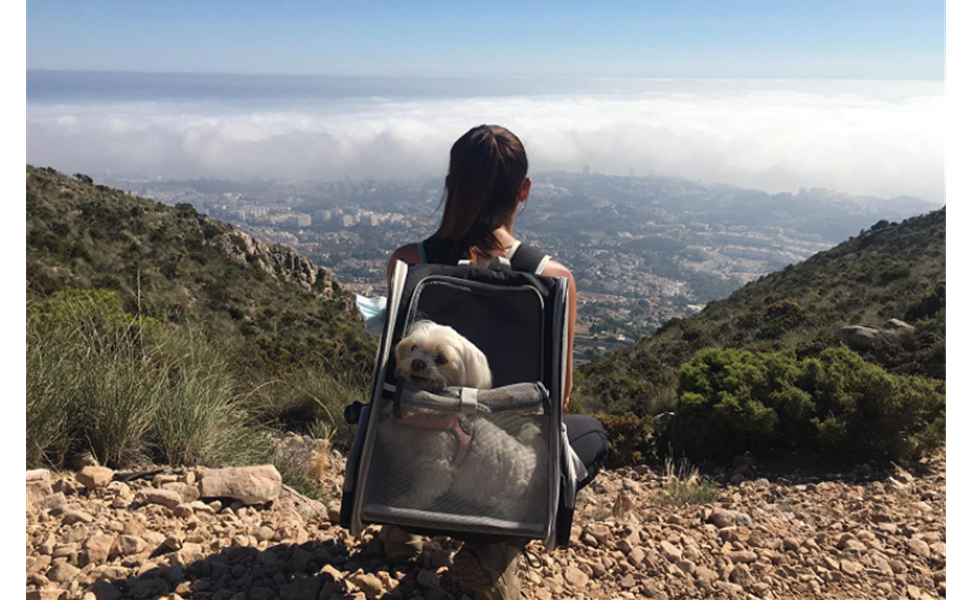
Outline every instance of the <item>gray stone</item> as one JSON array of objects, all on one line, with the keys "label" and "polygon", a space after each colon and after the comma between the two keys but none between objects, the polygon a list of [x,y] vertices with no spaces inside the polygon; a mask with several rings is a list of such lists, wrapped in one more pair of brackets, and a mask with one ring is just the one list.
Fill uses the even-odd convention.
[{"label": "gray stone", "polygon": [[51,485],[50,472],[46,469],[26,470],[26,503],[28,508],[49,495],[53,493]]},{"label": "gray stone", "polygon": [[855,325],[857,326],[846,326],[841,328],[838,333],[838,336],[842,342],[852,350],[861,351],[867,351],[872,349],[881,335],[880,330],[875,328]]},{"label": "gray stone", "polygon": [[383,584],[379,578],[371,574],[365,573],[361,573],[349,576],[348,580],[363,592],[368,600],[374,600],[380,597],[384,592],[384,588]]},{"label": "gray stone", "polygon": [[136,502],[147,504],[158,504],[174,509],[182,503],[182,496],[175,491],[151,488],[146,488],[138,492],[135,498]]},{"label": "gray stone", "polygon": [[717,527],[720,528],[728,527],[734,525],[736,521],[736,512],[720,508],[715,508],[707,520],[712,523]]},{"label": "gray stone", "polygon": [[235,467],[220,469],[208,469],[203,472],[199,487],[202,498],[231,498],[246,504],[262,504],[276,499],[280,494],[282,483],[280,474],[272,464],[252,467]]},{"label": "gray stone", "polygon": [[915,331],[915,327],[899,319],[891,318],[886,321],[883,325],[883,328],[889,330],[909,332]]},{"label": "gray stone", "polygon": [[440,586],[440,583],[435,573],[427,569],[420,569],[415,579],[418,584],[419,585],[425,588],[436,588]]},{"label": "gray stone", "polygon": [[47,578],[58,583],[66,583],[71,581],[77,577],[80,573],[80,570],[66,562],[55,563],[47,572]]},{"label": "gray stone", "polygon": [[113,480],[114,472],[110,469],[105,467],[95,466],[86,466],[81,471],[76,474],[76,480],[88,489],[97,489],[106,487]]},{"label": "gray stone", "polygon": [[683,559],[682,551],[670,543],[664,540],[660,542],[660,546],[661,552],[668,561],[675,563]]}]

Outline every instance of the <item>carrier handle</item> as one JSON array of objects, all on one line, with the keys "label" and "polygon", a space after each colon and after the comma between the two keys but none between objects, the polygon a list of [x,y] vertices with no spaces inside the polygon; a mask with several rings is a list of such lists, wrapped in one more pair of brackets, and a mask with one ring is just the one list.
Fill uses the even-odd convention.
[{"label": "carrier handle", "polygon": [[528,415],[540,415],[546,413],[550,405],[549,392],[541,382],[526,382],[508,385],[488,390],[459,387],[450,387],[434,392],[423,389],[405,380],[399,387],[394,402],[394,415],[398,418],[403,418],[416,413],[453,413],[476,414],[505,413]]}]

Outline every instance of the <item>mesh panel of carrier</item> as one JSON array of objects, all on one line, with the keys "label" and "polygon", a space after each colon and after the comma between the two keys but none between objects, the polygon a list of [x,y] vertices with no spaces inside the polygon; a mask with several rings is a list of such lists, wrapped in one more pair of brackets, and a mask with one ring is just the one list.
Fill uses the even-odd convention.
[{"label": "mesh panel of carrier", "polygon": [[[462,530],[480,530],[484,527],[535,535],[541,534],[547,524],[550,479],[548,475],[549,417],[511,414],[414,416],[398,419],[387,407],[378,414],[377,438],[370,465],[369,483],[364,500],[364,515],[371,520],[390,519],[402,525],[426,526],[430,523]],[[458,429],[470,436],[466,455],[459,459],[461,440]],[[430,428],[412,421],[425,419],[438,422]]]}]

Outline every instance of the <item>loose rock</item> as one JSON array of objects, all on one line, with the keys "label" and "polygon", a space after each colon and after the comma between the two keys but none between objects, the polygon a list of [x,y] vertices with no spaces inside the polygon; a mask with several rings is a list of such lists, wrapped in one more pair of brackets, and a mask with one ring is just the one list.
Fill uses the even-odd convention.
[{"label": "loose rock", "polygon": [[114,472],[110,469],[105,467],[95,466],[87,466],[75,475],[78,482],[88,489],[98,489],[106,487],[113,480]]},{"label": "loose rock", "polygon": [[202,498],[231,498],[248,505],[265,503],[276,499],[280,494],[282,483],[280,475],[273,465],[264,465],[255,467],[239,467],[219,469],[209,469],[203,472],[199,487]]}]

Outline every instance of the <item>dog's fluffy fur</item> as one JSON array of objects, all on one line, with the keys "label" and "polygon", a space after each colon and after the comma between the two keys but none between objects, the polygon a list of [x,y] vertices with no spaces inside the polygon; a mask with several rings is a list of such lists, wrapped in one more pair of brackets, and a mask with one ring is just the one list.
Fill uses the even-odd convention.
[{"label": "dog's fluffy fur", "polygon": [[[529,419],[513,418],[508,421],[518,430],[510,433],[487,418],[472,415],[468,420],[471,430],[471,441],[467,456],[459,466],[452,464],[459,442],[450,430],[420,429],[390,421],[381,430],[382,441],[408,475],[411,484],[409,493],[400,500],[401,506],[429,510],[436,500],[449,491],[461,499],[477,503],[485,502],[499,514],[516,510],[515,503],[526,495],[532,486],[540,460],[546,453],[539,427]],[[490,389],[492,380],[486,357],[475,345],[451,328],[428,321],[422,321],[415,324],[404,339],[395,347],[396,375],[430,390],[438,390],[452,386]]]},{"label": "dog's fluffy fur", "polygon": [[428,390],[440,390],[449,386],[459,386],[480,389],[491,389],[492,380],[487,358],[477,347],[451,327],[440,325],[430,321],[419,321],[413,325],[408,335],[396,347],[396,374],[399,378],[408,379]]}]

